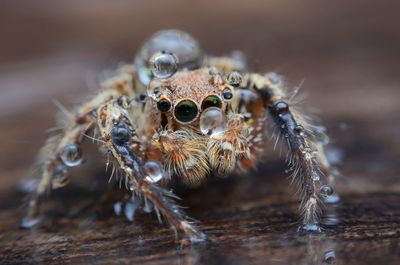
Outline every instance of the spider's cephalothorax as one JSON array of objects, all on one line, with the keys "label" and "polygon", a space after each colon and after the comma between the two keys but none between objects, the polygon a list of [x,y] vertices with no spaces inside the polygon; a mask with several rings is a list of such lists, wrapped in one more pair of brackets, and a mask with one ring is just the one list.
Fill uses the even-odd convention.
[{"label": "spider's cephalothorax", "polygon": [[186,216],[174,200],[175,196],[168,185],[174,177],[189,186],[199,185],[208,178],[228,175],[236,170],[243,171],[254,167],[261,158],[268,138],[267,116],[271,117],[270,121],[279,132],[278,138],[284,139],[289,149],[289,165],[302,197],[303,230],[319,231],[318,218],[320,197],[332,194],[330,186],[320,184],[322,176],[327,175],[332,182],[330,168],[323,151],[323,142],[318,141],[316,135],[321,128],[311,124],[292,104],[292,99],[285,92],[283,78],[273,73],[260,74],[247,72],[243,56],[238,52],[226,57],[213,57],[204,55],[196,41],[188,34],[175,30],[168,30],[157,33],[144,44],[132,65],[128,64],[119,68],[116,75],[101,83],[103,90],[69,114],[61,135],[49,139],[39,156],[38,167],[41,179],[30,201],[28,216],[23,219],[22,226],[27,227],[34,225],[39,211],[40,202],[47,189],[62,187],[68,182],[68,169],[82,163],[80,145],[90,132],[94,132],[93,138],[99,143],[100,149],[107,157],[107,164],[112,161],[114,165],[112,176],[115,170],[120,171],[130,195],[125,207],[128,219],[133,219],[134,208],[153,208],[159,218],[164,217],[175,231],[183,238],[193,241],[203,240],[205,236]]}]

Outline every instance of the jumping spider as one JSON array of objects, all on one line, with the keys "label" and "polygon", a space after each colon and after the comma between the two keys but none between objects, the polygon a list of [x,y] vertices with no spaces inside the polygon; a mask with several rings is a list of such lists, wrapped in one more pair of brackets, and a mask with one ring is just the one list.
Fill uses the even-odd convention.
[{"label": "jumping spider", "polygon": [[68,169],[82,164],[80,144],[92,132],[102,151],[114,165],[113,174],[116,169],[122,173],[130,198],[130,216],[138,207],[154,209],[159,219],[164,218],[180,238],[192,241],[201,241],[206,237],[175,202],[176,196],[168,189],[171,178],[177,178],[188,186],[199,186],[210,176],[225,176],[235,171],[245,171],[254,167],[262,155],[269,135],[267,125],[267,115],[278,132],[277,139],[283,139],[288,145],[288,161],[294,182],[298,184],[301,196],[302,230],[320,231],[318,216],[320,210],[321,198],[332,193],[332,187],[321,184],[321,177],[326,176],[331,179],[330,166],[324,154],[323,142],[318,139],[321,127],[313,125],[306,116],[302,115],[293,104],[292,98],[285,90],[283,79],[275,73],[247,73],[244,57],[239,52],[226,57],[205,56],[194,39],[186,33],[175,30],[167,30],[156,33],[144,44],[133,63],[121,66],[115,75],[101,83],[101,91],[71,112],[61,134],[48,140],[39,155],[38,162],[41,179],[29,202],[29,211],[22,223],[23,228],[34,225],[38,215],[40,203],[47,190],[59,188],[68,183]]}]

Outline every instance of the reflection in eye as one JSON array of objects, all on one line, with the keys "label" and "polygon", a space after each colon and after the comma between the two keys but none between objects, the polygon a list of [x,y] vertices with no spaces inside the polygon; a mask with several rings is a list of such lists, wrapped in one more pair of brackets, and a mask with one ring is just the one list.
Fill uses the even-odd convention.
[{"label": "reflection in eye", "polygon": [[196,103],[191,100],[184,100],[182,101],[176,105],[174,112],[174,114],[177,120],[183,123],[188,123],[192,121],[196,118],[198,113],[198,109]]},{"label": "reflection in eye", "polygon": [[210,95],[203,100],[201,108],[204,110],[207,108],[211,107],[215,107],[220,108],[222,104],[220,98],[216,95]]}]

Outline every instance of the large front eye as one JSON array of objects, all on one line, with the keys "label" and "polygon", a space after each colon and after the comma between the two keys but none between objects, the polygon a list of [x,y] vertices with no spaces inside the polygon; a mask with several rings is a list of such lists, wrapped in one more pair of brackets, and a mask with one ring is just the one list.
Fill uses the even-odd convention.
[{"label": "large front eye", "polygon": [[192,121],[197,117],[198,113],[198,108],[196,104],[196,103],[191,100],[183,100],[177,104],[174,110],[174,114],[177,120],[183,123],[188,123]]},{"label": "large front eye", "polygon": [[222,104],[221,100],[220,99],[217,95],[209,95],[211,96],[207,96],[202,102],[202,106],[201,104],[202,111],[203,110],[210,107],[214,107],[221,108]]}]

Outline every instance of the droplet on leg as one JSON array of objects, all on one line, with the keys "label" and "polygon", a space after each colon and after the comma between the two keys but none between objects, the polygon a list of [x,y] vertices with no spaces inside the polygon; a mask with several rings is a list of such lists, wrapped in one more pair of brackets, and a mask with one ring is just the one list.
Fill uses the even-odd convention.
[{"label": "droplet on leg", "polygon": [[320,189],[320,195],[325,198],[331,196],[333,193],[334,192],[332,187],[328,185],[322,185]]},{"label": "droplet on leg", "polygon": [[125,204],[124,213],[126,217],[129,221],[133,221],[134,219],[135,213],[140,204],[140,202],[138,199],[132,198]]},{"label": "droplet on leg", "polygon": [[318,173],[314,171],[312,172],[312,176],[311,176],[313,181],[319,181],[320,179],[320,177]]},{"label": "droplet on leg", "polygon": [[240,73],[236,71],[232,71],[228,76],[227,80],[230,85],[235,87],[239,87],[240,86],[242,81],[242,77]]},{"label": "droplet on leg", "polygon": [[200,117],[200,128],[201,132],[205,135],[207,135],[212,138],[222,134],[227,130],[227,118],[220,108],[215,107],[211,107],[209,108],[208,108],[204,111],[203,112]]},{"label": "droplet on leg", "polygon": [[163,177],[164,171],[159,163],[155,161],[151,160],[148,160],[143,166],[143,170],[146,175],[145,179],[149,182],[154,183],[159,182]]},{"label": "droplet on leg", "polygon": [[82,161],[82,154],[80,149],[78,145],[74,144],[67,144],[63,149],[60,154],[60,157],[64,164],[69,167],[74,167],[80,165]]}]

